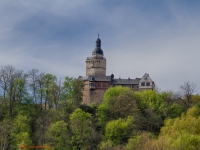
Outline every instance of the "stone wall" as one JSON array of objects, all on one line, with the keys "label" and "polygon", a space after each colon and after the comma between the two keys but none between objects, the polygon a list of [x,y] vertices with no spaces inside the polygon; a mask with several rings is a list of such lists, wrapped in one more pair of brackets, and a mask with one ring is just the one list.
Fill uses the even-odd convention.
[{"label": "stone wall", "polygon": [[98,59],[90,58],[92,59],[87,59],[86,62],[86,76],[92,75],[96,75],[105,76],[106,74],[106,59]]},{"label": "stone wall", "polygon": [[83,98],[83,104],[90,105],[91,103],[98,104],[103,100],[103,96],[106,90],[107,89],[100,89],[94,90],[90,90],[89,85],[89,81],[85,81],[84,83]]},{"label": "stone wall", "polygon": [[101,101],[102,103],[104,92],[105,94],[106,90],[93,90],[95,91],[90,91],[90,103],[99,104]]},{"label": "stone wall", "polygon": [[89,85],[89,81],[84,81],[84,85],[83,96],[83,104],[85,104],[89,105],[90,103],[90,92]]}]

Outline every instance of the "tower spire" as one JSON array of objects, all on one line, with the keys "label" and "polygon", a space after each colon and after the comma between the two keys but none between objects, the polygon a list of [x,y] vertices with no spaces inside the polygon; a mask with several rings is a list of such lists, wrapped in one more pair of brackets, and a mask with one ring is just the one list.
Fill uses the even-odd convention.
[{"label": "tower spire", "polygon": [[[92,53],[93,56],[94,54],[96,58],[97,53],[99,55],[99,54],[103,56],[103,50],[101,48],[101,39],[99,38],[99,34],[98,32],[98,37],[96,41],[96,46]],[[100,56],[98,56],[98,57],[99,57]]]},{"label": "tower spire", "polygon": [[96,48],[101,48],[101,40],[99,38],[99,32],[98,34],[98,39],[96,41]]}]

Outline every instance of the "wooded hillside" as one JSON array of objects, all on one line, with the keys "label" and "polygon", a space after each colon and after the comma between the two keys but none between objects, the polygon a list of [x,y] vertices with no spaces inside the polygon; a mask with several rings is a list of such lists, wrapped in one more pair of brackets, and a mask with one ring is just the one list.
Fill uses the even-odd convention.
[{"label": "wooded hillside", "polygon": [[180,93],[176,93],[172,91],[159,92],[150,90],[139,92],[133,92],[130,88],[118,86],[107,89],[101,104],[97,105],[92,104],[88,106],[81,104],[82,96],[83,82],[75,78],[67,77],[63,80],[57,78],[55,75],[43,73],[36,69],[32,69],[26,73],[11,66],[2,66],[0,72],[0,150],[12,150],[21,149],[20,146],[39,146],[43,145],[50,146],[52,150],[109,150],[143,150],[148,149],[157,150],[161,149],[168,150],[195,150],[200,148],[200,96],[196,93],[197,87],[194,83],[186,82],[180,86]]}]

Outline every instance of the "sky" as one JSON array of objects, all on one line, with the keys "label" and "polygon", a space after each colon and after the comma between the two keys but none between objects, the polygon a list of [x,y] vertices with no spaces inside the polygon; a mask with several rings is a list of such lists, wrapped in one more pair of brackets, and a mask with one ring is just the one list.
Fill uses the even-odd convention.
[{"label": "sky", "polygon": [[125,79],[129,77],[133,79],[137,77],[141,77],[147,72],[161,91],[179,91],[184,82],[189,81],[200,87],[200,10],[200,0],[194,0],[122,0],[46,0],[0,0],[0,66],[12,65],[16,68],[25,72],[32,69],[38,69],[42,72],[54,74],[59,78],[85,76],[86,74],[86,58],[92,56],[92,52],[95,47],[95,42],[99,33],[101,41],[102,50],[107,61],[107,75],[114,74],[116,79],[120,77]]}]

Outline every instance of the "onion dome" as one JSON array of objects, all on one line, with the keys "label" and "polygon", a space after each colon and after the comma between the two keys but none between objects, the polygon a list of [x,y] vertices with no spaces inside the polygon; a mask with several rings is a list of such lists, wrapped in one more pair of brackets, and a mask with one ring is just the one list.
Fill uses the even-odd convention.
[{"label": "onion dome", "polygon": [[101,48],[101,39],[100,41],[99,36],[98,34],[98,39],[96,41],[96,48],[93,50],[92,55],[100,54],[103,55],[103,50]]}]

